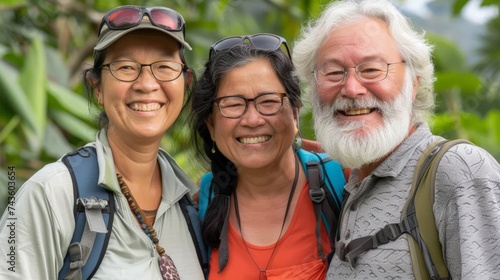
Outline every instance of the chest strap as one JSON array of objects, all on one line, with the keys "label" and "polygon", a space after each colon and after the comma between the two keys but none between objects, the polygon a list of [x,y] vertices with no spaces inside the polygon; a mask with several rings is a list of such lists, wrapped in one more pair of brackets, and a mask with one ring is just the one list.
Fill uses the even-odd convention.
[{"label": "chest strap", "polygon": [[346,245],[342,242],[336,242],[336,253],[341,261],[348,261],[352,267],[354,266],[356,258],[361,254],[369,250],[377,248],[379,245],[386,244],[399,238],[402,234],[407,233],[413,236],[417,232],[418,225],[416,222],[416,214],[413,212],[406,217],[399,223],[388,224],[373,235],[366,236],[359,238],[353,240]]}]

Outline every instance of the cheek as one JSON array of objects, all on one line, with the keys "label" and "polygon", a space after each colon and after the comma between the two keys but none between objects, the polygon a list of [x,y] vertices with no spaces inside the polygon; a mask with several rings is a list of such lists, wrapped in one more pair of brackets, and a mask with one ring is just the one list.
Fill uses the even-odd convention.
[{"label": "cheek", "polygon": [[332,87],[326,88],[328,87],[322,87],[317,85],[316,87],[317,97],[320,102],[329,104],[330,103],[336,98],[340,91],[340,87],[338,86]]}]

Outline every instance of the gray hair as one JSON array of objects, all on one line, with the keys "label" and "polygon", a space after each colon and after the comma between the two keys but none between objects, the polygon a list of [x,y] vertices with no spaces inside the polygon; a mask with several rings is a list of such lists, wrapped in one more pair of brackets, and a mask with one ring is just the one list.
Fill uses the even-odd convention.
[{"label": "gray hair", "polygon": [[432,47],[424,37],[425,32],[416,32],[402,13],[392,4],[385,0],[344,0],[333,2],[326,6],[320,17],[307,23],[303,28],[301,33],[294,45],[293,58],[297,73],[303,82],[309,84],[309,90],[311,94],[316,94],[315,80],[312,72],[315,68],[316,57],[319,49],[332,31],[343,26],[351,24],[367,18],[372,18],[381,20],[387,24],[390,33],[401,56],[406,62],[406,68],[418,82],[416,97],[412,107],[412,122],[416,124],[427,121],[433,113],[435,105],[433,84],[434,80],[434,66],[432,62]]}]

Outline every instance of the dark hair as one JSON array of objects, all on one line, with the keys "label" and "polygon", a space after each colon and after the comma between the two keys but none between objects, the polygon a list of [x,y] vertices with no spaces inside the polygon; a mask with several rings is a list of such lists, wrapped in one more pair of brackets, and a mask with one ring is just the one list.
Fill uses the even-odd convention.
[{"label": "dark hair", "polygon": [[301,93],[298,79],[295,74],[294,68],[291,59],[283,50],[269,51],[258,49],[248,44],[244,44],[216,53],[205,65],[205,69],[192,93],[191,120],[192,130],[198,133],[194,138],[195,145],[200,155],[209,162],[213,176],[211,186],[214,190],[215,194],[207,209],[202,226],[203,235],[208,246],[218,247],[220,241],[219,237],[229,209],[230,196],[235,187],[237,176],[236,167],[216,147],[213,142],[206,123],[207,118],[213,113],[214,101],[221,80],[230,70],[247,64],[258,59],[265,59],[269,61],[281,83],[285,87],[287,96],[293,108],[298,108],[301,104],[300,97]]},{"label": "dark hair", "polygon": [[[94,51],[94,64],[92,67],[88,68],[83,71],[83,83],[86,94],[89,101],[89,105],[93,104],[97,104],[94,91],[94,87],[100,86],[102,77],[102,66],[105,60],[107,52],[107,48],[101,51]],[[187,71],[191,69],[185,62],[184,49],[183,45],[179,44],[181,61],[186,65],[183,70],[184,79],[185,81],[186,97],[186,101],[183,107],[182,112],[188,107],[190,97],[190,93],[194,87],[195,75],[194,71],[191,71],[193,76],[193,81],[189,86],[188,81]],[[109,120],[104,110],[99,113],[98,119],[98,123],[100,128],[108,128]],[[93,87],[90,81],[92,80],[95,83]]]}]

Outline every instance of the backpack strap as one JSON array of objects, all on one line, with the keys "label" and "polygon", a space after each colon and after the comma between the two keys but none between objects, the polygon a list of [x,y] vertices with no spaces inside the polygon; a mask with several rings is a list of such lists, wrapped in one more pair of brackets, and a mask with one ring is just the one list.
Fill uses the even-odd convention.
[{"label": "backpack strap", "polygon": [[417,279],[451,279],[442,252],[442,247],[439,238],[439,234],[436,227],[433,210],[435,182],[436,172],[442,157],[452,146],[462,143],[472,144],[468,141],[463,139],[458,139],[450,141],[444,140],[435,142],[422,154],[417,165],[414,178],[412,191],[409,195],[413,198],[407,201],[402,215],[407,217],[414,216],[417,224],[416,230],[411,234],[412,238],[408,238],[413,266],[414,274]]},{"label": "backpack strap", "polygon": [[[403,209],[401,222],[387,225],[373,235],[363,237],[355,239],[345,246],[344,244],[339,244],[337,254],[342,261],[347,261],[353,266],[357,257],[361,254],[369,250],[374,249],[381,245],[397,239],[404,233],[411,235],[408,239],[414,272],[416,279],[449,279],[449,274],[444,261],[435,222],[432,206],[434,199],[434,187],[436,171],[442,157],[451,146],[461,143],[471,143],[465,140],[459,139],[454,141],[443,140],[432,143],[421,155],[416,165],[411,191]],[[439,269],[439,275],[436,271],[437,266]],[[420,228],[425,228],[425,230],[420,230]]]},{"label": "backpack strap", "polygon": [[[334,243],[340,212],[340,207],[342,199],[342,192],[346,181],[342,169],[338,163],[330,158],[325,154],[320,154],[298,149],[299,158],[300,157],[304,167],[309,185],[309,194],[312,201],[316,219],[316,230],[318,253],[321,259],[325,260],[325,258],[321,243],[321,236],[320,232],[321,226],[322,219],[328,233],[331,248],[334,249]],[[333,251],[328,257],[329,260],[333,254]]]},{"label": "backpack strap", "polygon": [[179,202],[181,208],[188,226],[192,239],[194,242],[199,261],[200,264],[206,277],[208,277],[208,262],[209,264],[208,255],[208,251],[206,248],[201,230],[201,223],[200,218],[198,214],[198,210],[194,201],[190,198],[189,193],[183,196]]},{"label": "backpack strap", "polygon": [[75,230],[62,268],[59,273],[59,279],[88,279],[92,278],[99,266],[105,253],[111,232],[115,207],[113,194],[106,189],[97,184],[99,172],[95,148],[86,146],[66,155],[62,158],[62,162],[66,165],[70,173],[73,184],[75,203],[74,211],[75,221]]},{"label": "backpack strap", "polygon": [[[324,183],[321,177],[320,168],[318,162],[306,162],[309,186],[309,192],[310,198],[313,203],[313,207],[316,220],[316,224],[315,231],[317,239],[317,244],[318,254],[321,259],[325,260],[324,252],[322,248],[321,235],[321,207],[327,204],[323,202],[326,196],[324,188]],[[336,218],[332,211],[328,211],[327,218],[331,221],[336,224]]]}]

